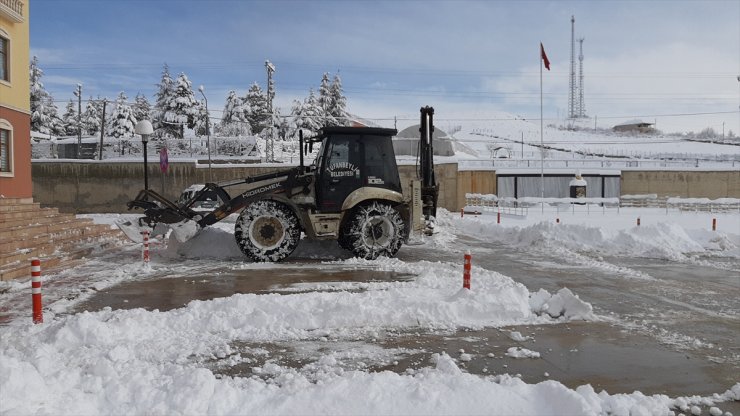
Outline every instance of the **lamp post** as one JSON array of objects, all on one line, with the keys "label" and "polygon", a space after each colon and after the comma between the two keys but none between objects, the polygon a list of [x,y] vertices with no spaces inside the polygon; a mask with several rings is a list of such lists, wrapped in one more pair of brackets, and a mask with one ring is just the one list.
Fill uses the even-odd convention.
[{"label": "lamp post", "polygon": [[207,98],[204,93],[204,86],[200,85],[198,89],[205,101],[206,113],[206,124],[207,142],[208,158],[208,162],[209,180],[212,184],[213,180],[212,178],[211,161],[210,137],[210,121],[208,107],[208,103]]},{"label": "lamp post", "polygon": [[147,146],[149,135],[153,134],[153,128],[151,122],[148,120],[140,120],[135,126],[135,133],[141,135],[142,139],[143,150],[144,164],[144,189],[148,192],[148,171],[147,150]]}]

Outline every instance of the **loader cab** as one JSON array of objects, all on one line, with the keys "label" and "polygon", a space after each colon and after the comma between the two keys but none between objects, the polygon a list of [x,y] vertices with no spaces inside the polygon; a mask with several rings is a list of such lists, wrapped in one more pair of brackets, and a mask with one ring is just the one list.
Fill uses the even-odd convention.
[{"label": "loader cab", "polygon": [[394,129],[339,127],[330,127],[321,130],[322,143],[316,164],[318,170],[316,191],[317,207],[320,212],[340,212],[347,196],[357,189],[365,187],[383,188],[401,193],[401,185],[391,139],[398,132]]}]

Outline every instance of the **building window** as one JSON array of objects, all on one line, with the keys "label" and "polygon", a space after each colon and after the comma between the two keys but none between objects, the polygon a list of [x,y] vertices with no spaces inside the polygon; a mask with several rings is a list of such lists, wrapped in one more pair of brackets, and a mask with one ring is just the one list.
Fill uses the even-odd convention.
[{"label": "building window", "polygon": [[0,129],[0,173],[11,173],[12,169],[11,156],[11,135],[9,130]]},{"label": "building window", "polygon": [[9,39],[0,36],[0,80],[8,82],[10,80],[9,77]]}]

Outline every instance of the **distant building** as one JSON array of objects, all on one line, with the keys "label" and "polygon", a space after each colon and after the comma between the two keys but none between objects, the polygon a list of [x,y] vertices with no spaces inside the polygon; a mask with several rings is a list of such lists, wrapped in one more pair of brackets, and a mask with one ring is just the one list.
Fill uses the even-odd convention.
[{"label": "distant building", "polygon": [[29,33],[28,0],[0,0],[0,196],[32,199],[31,160],[30,117],[29,55]]},{"label": "distant building", "polygon": [[630,132],[649,133],[654,131],[653,127],[654,123],[650,123],[639,120],[634,120],[621,124],[613,126],[613,131],[618,132]]},{"label": "distant building", "polygon": [[347,116],[350,127],[382,127],[379,125],[369,120],[365,119],[353,114],[348,113]]}]

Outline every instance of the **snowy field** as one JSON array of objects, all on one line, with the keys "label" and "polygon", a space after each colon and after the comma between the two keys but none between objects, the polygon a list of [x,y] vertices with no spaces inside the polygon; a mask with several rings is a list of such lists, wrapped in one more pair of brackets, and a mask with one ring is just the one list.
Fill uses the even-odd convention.
[{"label": "snowy field", "polygon": [[[543,144],[545,148],[545,168],[620,168],[737,169],[740,165],[740,142],[727,140],[726,144],[693,141],[681,136],[656,134],[615,133],[608,128],[592,129],[591,120],[585,120],[578,131],[546,124],[541,138],[539,120],[527,120],[513,114],[499,113],[436,114],[436,127],[450,135],[456,155],[447,159],[458,162],[462,169],[499,168],[538,168],[542,157],[540,149]],[[266,141],[263,137],[250,137],[241,138],[212,138],[213,158],[221,160],[237,159],[252,162],[265,158]],[[169,139],[166,144],[171,160],[205,160],[208,154],[207,140],[203,137],[187,137],[183,140]],[[104,160],[142,160],[141,142],[137,137],[123,139],[105,138]],[[32,157],[36,160],[49,160],[61,157],[56,145],[77,142],[76,138],[59,138],[37,135],[34,140]],[[298,164],[297,139],[296,135],[288,140],[275,142],[274,155],[276,162]],[[418,122],[415,117],[395,124],[393,119],[378,121],[383,127],[403,129]],[[149,146],[151,162],[158,159],[156,149],[163,144],[154,140]],[[501,158],[492,154],[493,148],[502,148],[507,157]],[[84,142],[91,144],[98,143],[98,138],[84,138]],[[308,164],[315,154],[306,158]]]},{"label": "snowy field", "polygon": [[[122,246],[118,252],[96,255],[82,265],[57,275],[44,275],[45,324],[31,325],[28,281],[0,282],[0,414],[485,414],[620,415],[723,414],[740,400],[740,379],[713,394],[674,396],[636,392],[621,394],[598,391],[588,384],[571,389],[554,378],[530,384],[516,374],[471,374],[465,364],[476,357],[465,351],[444,351],[412,370],[393,371],[394,363],[410,351],[381,349],[372,343],[380,334],[446,331],[526,325],[533,328],[579,322],[595,323],[622,319],[601,313],[608,307],[583,300],[577,288],[544,289],[525,284],[474,261],[472,290],[461,289],[461,261],[447,261],[465,249],[467,239],[475,238],[520,251],[543,250],[596,271],[609,257],[670,261],[688,267],[697,265],[740,275],[740,214],[683,213],[633,208],[614,213],[551,213],[530,209],[526,218],[506,214],[499,225],[495,213],[459,218],[459,214],[441,212],[436,234],[416,242],[443,254],[438,261],[386,259],[371,262],[355,259],[327,245],[301,246],[291,262],[278,264],[255,264],[245,261],[233,240],[233,219],[204,230],[189,243],[155,242],[150,266],[140,264],[140,246]],[[286,273],[295,268],[391,271],[413,275],[413,279],[394,281],[302,283],[266,293],[249,293],[196,301],[172,310],[117,309],[77,312],[76,307],[102,290],[127,282],[201,275],[224,269]],[[299,346],[317,342],[327,344],[319,358],[293,366],[270,360],[252,361],[239,345],[268,344]],[[528,337],[513,331],[506,357],[534,361],[542,352],[516,346]],[[740,308],[736,297],[721,308],[722,320],[740,323]],[[724,356],[725,364],[740,369],[736,330]],[[250,376],[226,375],[214,369],[213,362],[223,367],[250,366]],[[628,278],[658,285],[660,279],[632,270],[617,270]],[[728,284],[729,297],[740,292],[740,277]],[[91,215],[98,222],[111,223],[119,217],[114,215]],[[341,346],[363,339],[361,348],[346,349]],[[386,370],[356,363],[381,362]],[[711,218],[717,218],[718,231],[711,231]],[[702,341],[686,348],[706,348]]]}]

